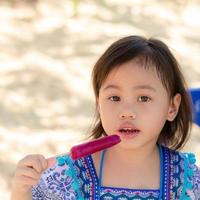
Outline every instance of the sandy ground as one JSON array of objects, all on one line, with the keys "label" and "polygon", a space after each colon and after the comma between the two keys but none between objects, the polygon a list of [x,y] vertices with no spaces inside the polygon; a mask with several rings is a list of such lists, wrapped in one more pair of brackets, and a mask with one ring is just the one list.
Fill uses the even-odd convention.
[{"label": "sandy ground", "polygon": [[[94,106],[93,94],[90,84],[90,75],[92,67],[96,60],[109,44],[120,37],[133,34],[158,37],[168,43],[181,64],[184,73],[190,87],[200,86],[200,59],[199,55],[200,45],[200,7],[197,1],[161,1],[157,0],[103,1],[83,1],[79,2],[77,15],[75,17],[72,1],[58,0],[25,1],[11,0],[0,2],[0,105],[0,199],[8,200],[11,185],[11,181],[17,161],[27,154],[32,153],[40,153],[49,156],[65,152],[74,144],[80,141],[89,132],[88,128],[92,121]],[[197,163],[200,164],[200,128],[194,125],[191,138],[183,151],[194,151],[197,155]]]}]

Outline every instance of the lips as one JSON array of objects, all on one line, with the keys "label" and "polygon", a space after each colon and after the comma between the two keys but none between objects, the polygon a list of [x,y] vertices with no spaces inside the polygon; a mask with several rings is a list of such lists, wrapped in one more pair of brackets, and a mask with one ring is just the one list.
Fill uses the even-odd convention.
[{"label": "lips", "polygon": [[133,134],[137,134],[141,131],[133,125],[131,124],[123,124],[119,127],[118,131],[119,133],[124,134],[128,134],[129,135]]}]

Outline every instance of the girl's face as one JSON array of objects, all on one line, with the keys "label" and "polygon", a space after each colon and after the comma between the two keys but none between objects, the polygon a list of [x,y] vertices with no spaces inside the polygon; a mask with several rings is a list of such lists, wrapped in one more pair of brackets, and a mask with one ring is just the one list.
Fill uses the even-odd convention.
[{"label": "girl's face", "polygon": [[181,98],[178,93],[172,100],[170,100],[167,92],[157,74],[153,68],[147,69],[141,66],[140,62],[134,59],[113,69],[108,76],[101,87],[99,92],[98,107],[103,127],[107,135],[116,134],[120,136],[122,141],[120,145],[128,149],[136,148],[151,143],[152,145],[156,144],[157,140],[166,120],[172,121],[175,117],[177,113]]}]

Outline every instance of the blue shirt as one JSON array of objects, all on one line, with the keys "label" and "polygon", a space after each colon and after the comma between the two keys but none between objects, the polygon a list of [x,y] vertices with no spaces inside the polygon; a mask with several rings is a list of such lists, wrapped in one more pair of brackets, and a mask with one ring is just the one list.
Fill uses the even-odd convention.
[{"label": "blue shirt", "polygon": [[[74,161],[68,156],[59,157],[57,163],[52,167],[46,170],[42,175],[37,186],[32,188],[32,194],[33,200],[78,200],[76,199],[85,200],[97,200],[99,180],[95,168],[93,160],[91,155],[82,158],[78,159]],[[189,199],[196,200],[200,200],[200,169],[195,164],[195,158],[193,154],[188,154],[174,151],[162,146],[163,158],[163,167],[164,171],[163,178],[163,199],[181,199],[185,200]],[[141,200],[146,199],[151,200],[158,199],[159,194],[159,190],[151,189],[146,190],[142,189],[126,188],[117,188],[112,186],[110,187],[101,187],[100,194],[100,199],[109,200],[132,200],[137,199]]]}]

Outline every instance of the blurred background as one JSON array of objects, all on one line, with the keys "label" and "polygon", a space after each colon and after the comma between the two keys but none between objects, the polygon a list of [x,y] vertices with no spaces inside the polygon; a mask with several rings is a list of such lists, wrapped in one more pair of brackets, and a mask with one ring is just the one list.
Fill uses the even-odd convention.
[{"label": "blurred background", "polygon": [[[189,87],[200,87],[200,8],[200,0],[128,0],[124,1],[120,0],[37,0],[0,0],[0,7],[0,135],[0,199],[8,200],[10,195],[11,182],[17,162],[27,154],[40,153],[47,157],[68,151],[71,146],[81,141],[87,134],[93,118],[94,101],[90,79],[92,67],[97,59],[112,42],[124,36],[137,34],[149,37],[152,36],[161,39],[168,44],[180,63]],[[200,128],[194,125],[192,131],[191,139],[183,151],[194,151],[197,155],[197,163],[200,164]]]}]

